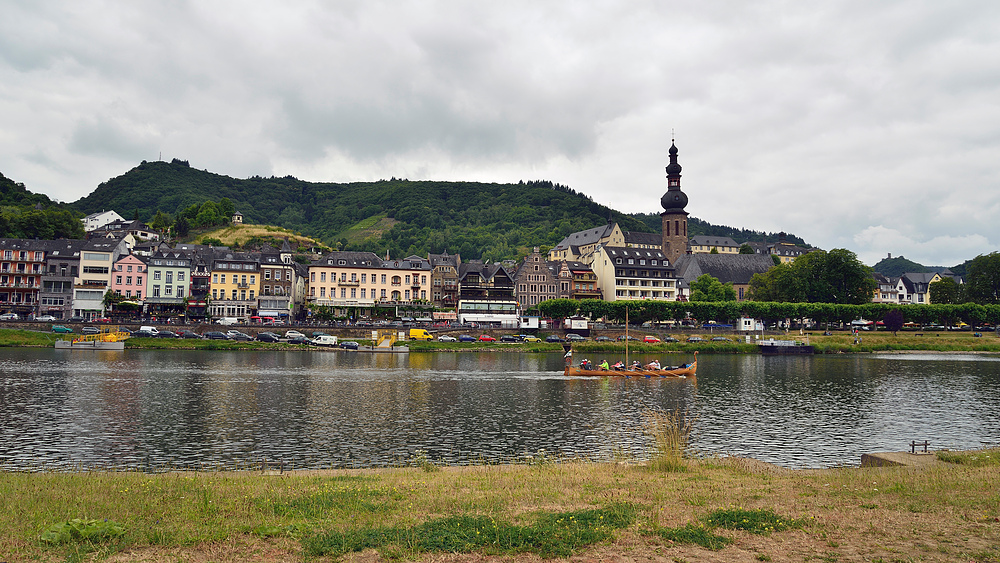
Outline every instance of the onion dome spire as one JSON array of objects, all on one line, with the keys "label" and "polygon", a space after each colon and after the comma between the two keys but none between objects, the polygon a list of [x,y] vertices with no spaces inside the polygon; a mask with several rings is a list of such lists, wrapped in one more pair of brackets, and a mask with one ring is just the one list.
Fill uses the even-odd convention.
[{"label": "onion dome spire", "polygon": [[682,167],[678,164],[677,159],[678,150],[672,138],[672,142],[669,152],[670,163],[665,169],[667,174],[668,184],[668,190],[661,198],[661,206],[668,212],[683,212],[688,202],[688,196],[681,191],[680,184],[681,173]]}]

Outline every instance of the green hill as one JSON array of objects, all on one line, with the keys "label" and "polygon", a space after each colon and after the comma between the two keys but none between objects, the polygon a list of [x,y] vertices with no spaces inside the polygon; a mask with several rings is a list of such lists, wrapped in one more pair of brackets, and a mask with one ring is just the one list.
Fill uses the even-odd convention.
[{"label": "green hill", "polygon": [[84,236],[83,226],[79,219],[83,216],[69,209],[64,205],[53,202],[45,195],[32,193],[21,183],[16,183],[0,173],[0,237],[39,239],[80,238]]},{"label": "green hill", "polygon": [[[70,205],[84,214],[112,208],[125,217],[151,221],[158,211],[175,217],[190,206],[228,198],[248,223],[275,225],[310,236],[335,248],[369,251],[396,256],[444,252],[459,253],[465,258],[482,258],[496,261],[524,256],[533,246],[553,246],[570,233],[603,224],[609,219],[618,222],[624,231],[659,232],[659,215],[627,215],[603,206],[565,186],[547,181],[522,181],[516,184],[424,181],[397,179],[351,183],[317,183],[302,181],[291,176],[239,179],[192,168],[186,161],[174,160],[170,162],[144,162],[126,173],[101,184],[94,192]],[[714,226],[691,218],[691,234],[717,234],[707,230]],[[729,237],[735,229],[721,227]]]}]

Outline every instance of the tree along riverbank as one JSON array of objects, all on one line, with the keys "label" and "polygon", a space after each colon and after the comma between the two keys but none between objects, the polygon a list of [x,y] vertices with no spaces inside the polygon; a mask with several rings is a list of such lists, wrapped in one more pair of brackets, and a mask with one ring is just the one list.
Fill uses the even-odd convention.
[{"label": "tree along riverbank", "polygon": [[1000,450],[953,453],[926,467],[844,468],[821,470],[788,470],[742,458],[681,459],[666,463],[588,463],[554,459],[542,451],[525,458],[526,464],[439,468],[421,452],[415,452],[407,468],[288,472],[254,470],[144,474],[132,472],[30,473],[0,472],[0,551],[8,561],[209,561],[396,560],[478,562],[489,556],[520,563],[580,554],[589,560],[756,561],[1000,561]]},{"label": "tree along riverbank", "polygon": [[[828,336],[821,333],[793,334],[773,338],[808,342],[818,354],[841,353],[866,353],[904,351],[1000,353],[1000,340],[995,333],[985,333],[979,338],[969,331],[919,333],[901,332],[896,335],[888,332],[862,332],[859,336],[838,332]],[[705,332],[684,334],[680,342],[652,344],[633,342],[628,345],[629,353],[667,353],[690,354],[696,351],[704,353],[759,354],[756,344],[747,344],[743,336]],[[150,338],[134,338],[126,341],[126,349],[204,349],[235,350],[320,350],[328,348],[280,343]],[[564,350],[560,343],[521,343],[481,342],[465,343],[409,341],[405,345],[412,351],[500,351],[555,352]],[[37,331],[0,329],[0,347],[51,347],[57,339],[67,336]],[[573,343],[573,350],[586,353],[625,354],[625,345],[621,342],[597,342],[589,340]],[[364,346],[371,343],[367,340],[341,336],[341,340],[355,340]],[[700,337],[702,342],[687,342],[688,337]],[[711,340],[720,336],[728,340],[722,341]]]}]

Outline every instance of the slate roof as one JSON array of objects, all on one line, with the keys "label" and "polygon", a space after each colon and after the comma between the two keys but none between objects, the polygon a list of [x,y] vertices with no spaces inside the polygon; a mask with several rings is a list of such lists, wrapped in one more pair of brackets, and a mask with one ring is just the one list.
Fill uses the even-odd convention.
[{"label": "slate roof", "polygon": [[636,244],[639,245],[647,245],[657,247],[662,246],[662,235],[655,233],[635,232],[627,231],[623,233],[626,245]]},{"label": "slate roof", "polygon": [[675,262],[676,276],[682,280],[681,285],[686,286],[703,274],[711,275],[723,283],[731,282],[740,285],[748,284],[753,274],[766,272],[775,264],[770,256],[753,254],[687,254],[682,256]]},{"label": "slate roof", "polygon": [[616,223],[609,223],[598,227],[573,233],[564,238],[553,250],[562,250],[570,248],[572,246],[580,246],[597,243],[611,232],[615,227]]},{"label": "slate roof", "polygon": [[740,247],[731,237],[725,237],[702,235],[697,236],[691,237],[689,244],[699,246],[713,246],[717,247],[721,246],[726,247]]}]

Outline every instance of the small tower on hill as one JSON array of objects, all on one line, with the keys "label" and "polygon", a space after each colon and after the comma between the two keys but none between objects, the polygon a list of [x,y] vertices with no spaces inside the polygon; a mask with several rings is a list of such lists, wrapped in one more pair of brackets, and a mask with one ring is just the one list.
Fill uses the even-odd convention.
[{"label": "small tower on hill", "polygon": [[681,191],[680,182],[682,168],[677,161],[678,150],[673,141],[669,151],[670,163],[666,168],[668,183],[668,190],[661,198],[661,205],[665,211],[661,213],[662,227],[662,251],[672,266],[679,257],[686,253],[688,245],[687,218],[688,214],[684,209],[688,201],[688,196]]}]

